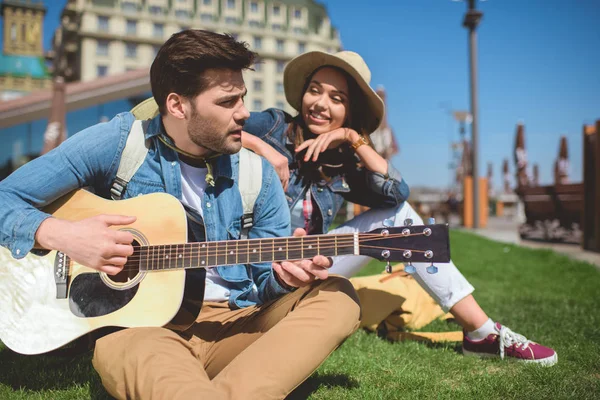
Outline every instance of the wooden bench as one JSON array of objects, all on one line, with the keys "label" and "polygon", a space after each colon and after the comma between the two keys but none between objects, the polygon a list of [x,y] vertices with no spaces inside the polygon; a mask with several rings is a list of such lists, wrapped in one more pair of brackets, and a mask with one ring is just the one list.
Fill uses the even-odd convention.
[{"label": "wooden bench", "polygon": [[526,219],[525,223],[520,226],[519,231],[521,238],[547,240],[560,242],[581,243],[581,232],[584,198],[584,188],[583,183],[549,186],[543,186],[522,188],[519,194],[523,202]]}]

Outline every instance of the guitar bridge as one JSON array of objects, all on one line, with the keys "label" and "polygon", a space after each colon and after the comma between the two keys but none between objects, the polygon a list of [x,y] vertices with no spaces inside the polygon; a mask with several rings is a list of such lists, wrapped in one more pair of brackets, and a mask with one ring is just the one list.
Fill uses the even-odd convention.
[{"label": "guitar bridge", "polygon": [[65,254],[61,252],[57,252],[55,259],[54,268],[54,278],[56,286],[56,299],[66,299],[68,290],[68,280],[69,272],[70,258]]}]

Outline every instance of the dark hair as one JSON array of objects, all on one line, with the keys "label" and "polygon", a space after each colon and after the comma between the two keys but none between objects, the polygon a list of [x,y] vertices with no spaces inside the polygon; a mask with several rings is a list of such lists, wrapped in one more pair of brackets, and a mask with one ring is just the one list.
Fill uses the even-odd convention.
[{"label": "dark hair", "polygon": [[[346,79],[348,85],[350,104],[347,119],[343,126],[354,129],[358,133],[366,137],[370,144],[370,139],[366,134],[366,122],[364,110],[368,109],[366,105],[365,98],[354,78],[342,69],[334,66],[326,65],[314,70],[305,81],[301,94],[300,105],[302,105],[302,99],[314,75],[320,70],[324,68],[332,68],[342,73]],[[292,143],[297,147],[305,140],[305,132],[307,129],[300,109],[298,116],[294,117],[292,121],[289,125],[286,133]]]},{"label": "dark hair", "polygon": [[172,35],[160,48],[152,64],[150,71],[150,80],[152,92],[162,115],[166,115],[166,98],[172,92],[191,99],[206,89],[210,83],[204,76],[203,72],[208,69],[215,68],[237,70],[250,69],[257,55],[248,49],[247,43],[236,41],[232,36],[225,34],[220,34],[203,30],[188,29]]}]

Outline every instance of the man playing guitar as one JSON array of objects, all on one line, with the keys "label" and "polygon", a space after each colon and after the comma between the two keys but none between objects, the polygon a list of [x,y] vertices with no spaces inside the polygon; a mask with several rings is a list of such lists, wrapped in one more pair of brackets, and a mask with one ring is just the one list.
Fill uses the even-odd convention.
[{"label": "man playing guitar", "polygon": [[[312,373],[340,343],[358,328],[360,309],[355,291],[345,278],[328,277],[329,259],[321,255],[300,261],[233,263],[229,266],[210,269],[207,273],[201,311],[192,325],[179,331],[163,327],[139,327],[124,329],[100,338],[96,343],[93,363],[109,393],[117,398],[154,399],[250,399],[283,398]],[[241,71],[251,67],[256,55],[230,36],[198,30],[186,30],[173,35],[159,50],[150,70],[152,92],[161,114],[147,123],[145,136],[149,149],[144,161],[123,191],[121,198],[126,199],[157,192],[165,192],[180,200],[186,210],[189,241],[222,241],[240,239],[242,203],[238,185],[238,152],[241,147],[241,130],[249,114],[243,101],[246,90]],[[8,248],[15,258],[22,258],[35,247],[60,251],[77,263],[110,276],[118,275],[132,258],[139,239],[128,227],[135,223],[136,217],[128,215],[99,215],[75,221],[52,216],[40,209],[69,193],[83,187],[92,188],[96,195],[108,200],[123,150],[135,119],[131,113],[121,113],[107,123],[99,124],[78,133],[54,150],[24,166],[0,183],[0,243]],[[248,234],[249,240],[289,236],[290,214],[279,179],[268,162],[263,161],[262,186],[254,207],[254,223]],[[186,294],[194,292],[193,279],[204,284],[204,276],[187,272]],[[156,214],[156,230],[167,229],[168,225]],[[96,312],[77,306],[80,313]],[[162,263],[171,253],[162,253]],[[153,296],[161,296],[161,290],[156,290]]]}]

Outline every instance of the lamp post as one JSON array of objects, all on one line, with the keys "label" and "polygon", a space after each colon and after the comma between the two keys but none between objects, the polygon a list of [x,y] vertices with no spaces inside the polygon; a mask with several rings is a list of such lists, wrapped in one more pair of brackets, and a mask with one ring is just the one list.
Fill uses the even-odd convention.
[{"label": "lamp post", "polygon": [[481,20],[483,13],[476,9],[476,0],[468,0],[468,9],[464,17],[463,26],[469,29],[470,76],[471,102],[471,109],[470,113],[472,117],[471,163],[473,180],[473,228],[479,228],[479,208],[478,155],[478,125],[479,121],[478,116],[477,77],[477,36],[476,29]]}]

